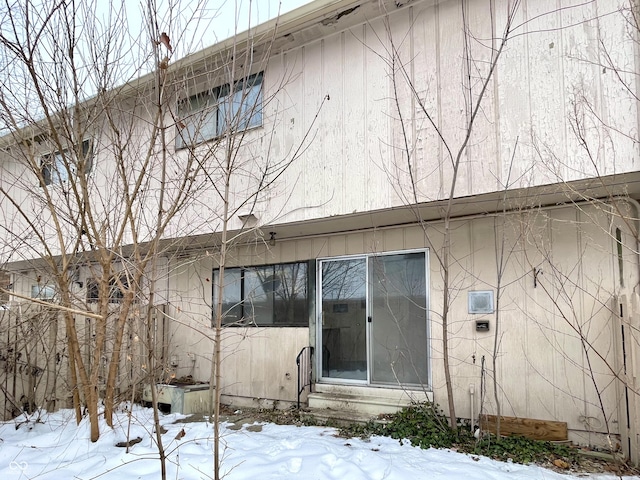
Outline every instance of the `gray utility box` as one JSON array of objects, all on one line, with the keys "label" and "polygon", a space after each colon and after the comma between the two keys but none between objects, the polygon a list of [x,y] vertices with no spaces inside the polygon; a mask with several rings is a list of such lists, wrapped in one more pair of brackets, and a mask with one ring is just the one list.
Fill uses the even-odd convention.
[{"label": "gray utility box", "polygon": [[[207,413],[209,409],[209,384],[183,385],[156,384],[158,395],[158,403],[170,407],[170,413],[180,413],[184,414],[203,413]],[[144,402],[152,403],[151,385],[145,385],[142,398]]]}]

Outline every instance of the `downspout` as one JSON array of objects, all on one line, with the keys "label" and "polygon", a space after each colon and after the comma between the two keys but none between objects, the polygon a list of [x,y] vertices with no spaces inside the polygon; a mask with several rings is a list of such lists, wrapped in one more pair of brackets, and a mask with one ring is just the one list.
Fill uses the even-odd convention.
[{"label": "downspout", "polygon": [[475,422],[474,409],[475,387],[475,386],[473,383],[469,385],[470,405],[470,427],[472,434],[474,431]]}]

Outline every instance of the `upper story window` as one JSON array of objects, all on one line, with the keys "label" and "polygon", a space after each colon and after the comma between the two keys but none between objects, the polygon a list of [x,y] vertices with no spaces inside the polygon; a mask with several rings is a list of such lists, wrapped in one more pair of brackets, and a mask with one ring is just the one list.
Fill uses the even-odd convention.
[{"label": "upper story window", "polygon": [[[124,289],[129,289],[129,283],[126,275],[121,275],[118,280],[114,277],[109,279],[109,303],[119,303],[123,301],[125,294]],[[99,285],[97,279],[89,279],[87,282],[87,303],[95,303],[99,301]],[[122,288],[119,286],[122,285]]]},{"label": "upper story window", "polygon": [[37,299],[47,301],[53,301],[56,296],[56,288],[54,285],[48,284],[43,285],[40,284],[36,285],[32,285],[31,292],[31,297]]},{"label": "upper story window", "polygon": [[[308,264],[304,262],[241,268],[226,268],[224,272],[224,282],[222,303],[223,315],[223,324],[241,326],[253,325],[262,326],[308,326],[308,310],[309,306],[308,289]],[[219,270],[213,270],[213,307],[215,312],[219,281]]]},{"label": "upper story window", "polygon": [[232,84],[227,84],[202,92],[180,102],[178,109],[178,114],[181,124],[177,134],[176,147],[180,148],[201,143],[222,135],[228,131],[239,131],[258,126],[262,124],[262,108],[263,96],[262,92],[263,72],[249,76]]},{"label": "upper story window", "polygon": [[8,303],[10,299],[9,294],[6,292],[12,288],[12,287],[10,274],[4,270],[0,270],[0,287],[5,291],[0,293],[0,310],[3,310],[3,306]]},{"label": "upper story window", "polygon": [[[74,178],[77,172],[78,163],[82,159],[76,159],[74,153],[70,149],[66,149],[61,152],[57,151],[42,156],[41,161],[41,171],[45,185],[60,184]],[[92,165],[92,143],[89,139],[82,142],[82,158],[85,163],[84,171],[86,175],[91,171]]]}]

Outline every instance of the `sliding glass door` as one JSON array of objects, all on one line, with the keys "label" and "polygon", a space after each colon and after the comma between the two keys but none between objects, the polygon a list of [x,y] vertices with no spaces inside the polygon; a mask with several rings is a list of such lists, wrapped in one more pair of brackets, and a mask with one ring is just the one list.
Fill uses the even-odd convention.
[{"label": "sliding glass door", "polygon": [[428,385],[427,284],[427,260],[425,251],[319,260],[319,349],[322,366],[321,376],[324,381],[334,381],[338,383],[366,383],[386,385]]}]

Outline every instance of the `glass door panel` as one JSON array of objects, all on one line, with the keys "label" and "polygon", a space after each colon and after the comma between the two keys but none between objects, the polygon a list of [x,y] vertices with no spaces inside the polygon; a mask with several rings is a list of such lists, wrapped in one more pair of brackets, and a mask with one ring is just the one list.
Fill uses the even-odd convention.
[{"label": "glass door panel", "polygon": [[368,377],[367,362],[367,266],[365,258],[325,260],[321,262],[321,276],[320,289],[321,305],[322,377],[336,379],[367,381]]},{"label": "glass door panel", "polygon": [[411,253],[370,257],[371,297],[371,382],[382,384],[413,384],[428,385],[428,368],[427,313],[426,264],[424,252]]}]

